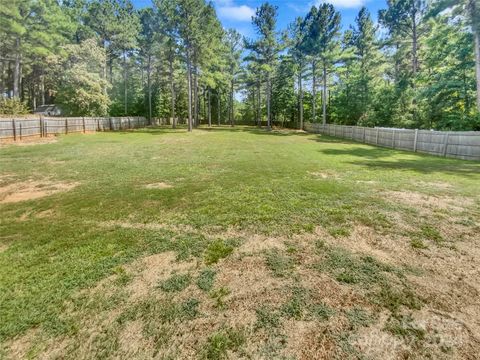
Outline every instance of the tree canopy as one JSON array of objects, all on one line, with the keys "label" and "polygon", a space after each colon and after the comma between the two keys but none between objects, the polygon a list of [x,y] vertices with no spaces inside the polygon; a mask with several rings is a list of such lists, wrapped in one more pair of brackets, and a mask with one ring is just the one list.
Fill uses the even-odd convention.
[{"label": "tree canopy", "polygon": [[342,28],[340,14],[333,5],[323,2],[295,20],[286,30],[277,27],[278,8],[267,2],[259,6],[252,18],[254,38],[243,38],[236,30],[223,28],[213,3],[203,0],[154,0],[150,8],[136,9],[130,0],[20,0],[4,3],[0,9],[0,113],[31,110],[42,104],[56,103],[69,115],[141,115],[173,125],[186,124],[190,130],[202,124],[252,124],[303,128],[304,121],[356,125],[435,129],[480,130],[480,7],[477,0],[389,0],[378,16],[378,24],[366,8],[360,9],[354,23],[347,28]]}]

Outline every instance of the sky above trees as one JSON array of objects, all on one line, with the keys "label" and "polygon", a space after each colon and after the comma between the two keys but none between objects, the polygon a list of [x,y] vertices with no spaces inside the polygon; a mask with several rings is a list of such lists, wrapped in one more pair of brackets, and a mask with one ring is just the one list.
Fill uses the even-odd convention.
[{"label": "sky above trees", "polygon": [[[246,37],[256,37],[254,29],[251,24],[251,18],[255,13],[255,9],[261,6],[263,0],[213,0],[217,11],[218,16],[225,28],[234,28],[241,34]],[[362,6],[366,6],[372,15],[372,18],[376,21],[379,10],[386,7],[386,0],[331,0],[327,2],[332,4],[340,11],[342,18],[342,28],[347,29],[355,22],[355,18],[359,10]],[[323,1],[315,0],[306,1],[300,0],[270,0],[269,3],[278,6],[278,20],[277,25],[279,29],[285,29],[297,16],[303,16],[310,10],[311,6],[320,4]],[[139,8],[152,5],[150,0],[133,0],[134,5]]]}]

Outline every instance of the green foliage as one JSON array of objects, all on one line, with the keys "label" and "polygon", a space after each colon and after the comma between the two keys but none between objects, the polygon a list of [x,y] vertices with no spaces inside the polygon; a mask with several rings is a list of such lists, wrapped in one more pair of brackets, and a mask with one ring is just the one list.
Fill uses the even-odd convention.
[{"label": "green foliage", "polygon": [[206,248],[204,256],[204,260],[207,265],[211,265],[217,263],[221,259],[226,257],[232,253],[234,249],[232,245],[221,239],[217,239],[210,243]]},{"label": "green foliage", "polygon": [[97,45],[95,40],[89,39],[77,45],[67,45],[64,49],[67,55],[65,60],[59,59],[58,74],[62,80],[58,85],[56,101],[62,108],[66,114],[76,116],[104,116],[108,114],[108,109],[110,105],[110,100],[105,91],[109,86],[107,82],[102,78],[101,72],[106,59],[105,51]]},{"label": "green foliage", "polygon": [[242,330],[231,328],[227,328],[218,331],[210,335],[205,345],[203,350],[202,359],[214,360],[221,359],[226,359],[229,351],[234,352],[238,351],[241,346],[245,343],[246,339],[244,334]]},{"label": "green foliage", "polygon": [[224,287],[219,288],[211,291],[209,295],[214,301],[214,306],[219,309],[224,309],[226,304],[225,303],[225,299],[231,292],[228,288]]},{"label": "green foliage", "polygon": [[11,99],[4,99],[0,98],[0,114],[7,115],[19,115],[28,114],[29,110],[27,104],[18,99],[13,98]]}]

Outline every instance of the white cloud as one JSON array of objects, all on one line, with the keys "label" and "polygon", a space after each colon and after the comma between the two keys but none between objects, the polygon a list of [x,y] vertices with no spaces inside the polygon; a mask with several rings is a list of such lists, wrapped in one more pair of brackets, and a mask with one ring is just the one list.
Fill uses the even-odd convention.
[{"label": "white cloud", "polygon": [[317,5],[322,3],[327,2],[339,8],[358,8],[364,5],[368,1],[366,0],[330,0],[326,1],[317,1]]},{"label": "white cloud", "polygon": [[235,5],[232,0],[216,0],[217,8],[217,12],[220,17],[226,19],[236,21],[251,21],[251,17],[255,14],[255,10],[247,5]]}]

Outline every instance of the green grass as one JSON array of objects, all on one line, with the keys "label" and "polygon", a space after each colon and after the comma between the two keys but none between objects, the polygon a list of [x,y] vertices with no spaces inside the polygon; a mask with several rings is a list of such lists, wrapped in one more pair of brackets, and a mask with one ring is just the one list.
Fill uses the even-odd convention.
[{"label": "green grass", "polygon": [[[480,213],[478,186],[480,182],[480,164],[378,148],[317,135],[291,132],[264,131],[246,127],[210,129],[199,129],[190,134],[182,129],[140,129],[135,131],[63,136],[55,143],[30,146],[8,146],[0,148],[0,187],[32,180],[40,181],[48,188],[52,182],[78,183],[74,189],[31,200],[0,204],[0,342],[8,341],[34,328],[50,337],[75,336],[83,327],[81,315],[125,304],[121,295],[113,306],[106,298],[94,303],[91,296],[78,296],[83,290],[92,288],[107,277],[113,277],[115,290],[120,295],[135,278],[124,267],[147,255],[173,251],[178,262],[193,261],[200,267],[188,280],[177,275],[160,284],[159,295],[174,297],[192,281],[196,284],[219,312],[228,307],[225,299],[231,292],[225,287],[215,288],[215,274],[221,271],[225,258],[234,259],[240,241],[213,240],[211,234],[234,231],[284,239],[322,227],[337,240],[349,237],[357,225],[368,226],[385,235],[401,235],[395,223],[399,217],[416,230],[409,235],[413,248],[442,243],[447,240],[440,230],[430,225],[439,222],[435,214],[419,216],[414,207],[389,201],[383,194],[387,191],[421,191],[418,184],[442,182],[452,185],[447,189],[437,189],[422,185],[425,193],[474,199],[473,204],[453,221],[473,227]],[[316,268],[342,285],[365,291],[372,302],[396,312],[402,307],[419,308],[417,296],[403,282],[401,271],[373,258],[326,245],[317,250]],[[199,315],[197,302],[172,299],[174,304],[167,306],[165,300],[146,299],[130,310],[133,318],[157,319],[161,322],[185,321]],[[302,250],[291,241],[286,250],[267,250],[260,255],[277,280],[295,282],[296,267],[301,266]],[[308,300],[291,296],[283,309],[278,308],[279,316],[297,319],[314,312]],[[204,353],[220,357],[231,348],[221,336],[212,335]],[[107,357],[119,347],[107,331],[100,341]],[[326,319],[334,313],[320,306],[317,310],[318,319]],[[67,315],[70,304],[75,304],[79,317]],[[146,187],[161,182],[173,185],[163,189]],[[384,285],[393,278],[396,286]],[[205,264],[213,269],[200,272]],[[152,328],[146,332],[159,336]]]},{"label": "green grass", "polygon": [[202,290],[207,292],[211,290],[214,284],[215,279],[216,271],[210,268],[206,268],[201,271],[196,281],[197,286]]},{"label": "green grass", "polygon": [[177,292],[182,291],[188,287],[190,285],[191,281],[191,276],[188,274],[173,274],[172,276],[159,284],[159,286],[163,291],[168,292]]}]

